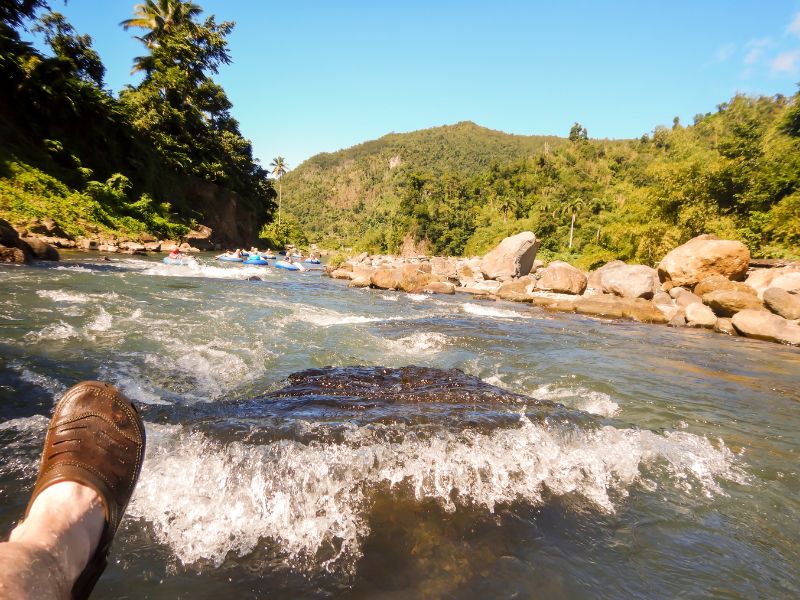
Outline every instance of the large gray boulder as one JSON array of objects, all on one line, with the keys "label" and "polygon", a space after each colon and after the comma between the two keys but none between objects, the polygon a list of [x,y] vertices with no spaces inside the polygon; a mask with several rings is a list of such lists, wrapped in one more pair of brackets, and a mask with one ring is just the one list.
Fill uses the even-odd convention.
[{"label": "large gray boulder", "polygon": [[626,298],[608,295],[600,296],[584,296],[577,298],[574,302],[574,308],[576,312],[583,314],[617,318],[629,318],[640,322],[665,323],[669,320],[654,304],[646,300],[638,298]]},{"label": "large gray boulder", "polygon": [[31,237],[29,238],[23,238],[23,240],[30,248],[34,256],[38,259],[48,261],[59,261],[60,256],[56,248],[37,238]]},{"label": "large gray boulder", "polygon": [[750,258],[750,252],[743,243],[731,240],[721,240],[711,235],[704,234],[696,237],[669,252],[658,265],[658,273],[661,280],[675,285],[693,287],[704,279],[714,275],[721,275],[734,280],[741,279],[746,273]]},{"label": "large gray boulder", "polygon": [[486,279],[496,279],[500,277],[520,277],[530,273],[539,245],[535,235],[529,230],[504,239],[500,244],[484,256],[480,268]]},{"label": "large gray boulder", "polygon": [[743,310],[734,315],[731,323],[738,333],[746,337],[794,345],[800,345],[800,325],[791,322],[778,315],[767,311]]},{"label": "large gray boulder", "polygon": [[623,263],[621,264],[600,270],[600,281],[603,291],[607,293],[627,298],[638,298],[651,299],[660,288],[660,284],[657,271],[650,267],[643,265],[630,265]]},{"label": "large gray boulder", "polygon": [[800,319],[800,295],[792,294],[781,288],[771,287],[764,291],[763,296],[764,303],[770,311],[786,319],[794,320]]},{"label": "large gray boulder", "polygon": [[535,287],[536,290],[576,295],[582,294],[587,286],[587,276],[581,271],[565,262],[559,261],[554,261],[541,271]]}]

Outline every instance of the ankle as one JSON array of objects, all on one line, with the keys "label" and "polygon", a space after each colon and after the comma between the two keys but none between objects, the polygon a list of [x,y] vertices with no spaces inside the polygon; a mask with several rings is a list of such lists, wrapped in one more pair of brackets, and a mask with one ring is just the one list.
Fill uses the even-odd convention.
[{"label": "ankle", "polygon": [[59,562],[68,580],[76,578],[84,568],[98,543],[105,519],[102,501],[96,491],[79,483],[69,481],[54,484],[44,489],[36,498],[25,520],[12,531],[10,541],[25,544],[51,553]]}]

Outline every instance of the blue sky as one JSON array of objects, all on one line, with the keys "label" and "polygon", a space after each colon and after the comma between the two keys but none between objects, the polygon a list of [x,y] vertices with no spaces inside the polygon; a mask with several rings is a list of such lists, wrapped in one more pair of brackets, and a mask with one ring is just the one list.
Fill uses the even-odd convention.
[{"label": "blue sky", "polygon": [[[755,2],[710,0],[662,3],[637,1],[485,2],[435,0],[406,2],[295,0],[288,2],[248,0],[198,0],[206,13],[238,23],[229,41],[234,64],[224,67],[216,79],[225,87],[244,135],[253,141],[255,154],[267,165],[275,155],[284,155],[292,168],[318,152],[333,151],[395,131],[409,131],[466,120],[511,133],[566,135],[575,120],[587,127],[590,137],[637,137],[678,115],[685,124],[697,113],[711,111],[735,94],[794,94],[800,81],[800,0]],[[53,8],[64,13],[79,32],[90,34],[108,70],[107,84],[114,92],[134,81],[129,73],[133,58],[144,48],[117,24],[132,15],[134,0],[68,0],[50,0]]]}]

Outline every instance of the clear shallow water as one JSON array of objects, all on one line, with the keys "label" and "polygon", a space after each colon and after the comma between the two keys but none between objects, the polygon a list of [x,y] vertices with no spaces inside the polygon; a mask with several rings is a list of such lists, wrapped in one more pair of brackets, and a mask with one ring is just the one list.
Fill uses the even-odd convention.
[{"label": "clear shallow water", "polygon": [[107,264],[77,253],[58,265],[0,268],[0,532],[7,533],[24,510],[50,409],[64,389],[86,377],[111,381],[140,403],[149,434],[143,475],[115,545],[114,561],[97,587],[96,597],[216,597],[225,593],[245,598],[533,598],[798,597],[800,556],[798,445],[800,441],[800,353],[797,349],[714,334],[548,313],[523,305],[350,289],[315,272],[290,273],[201,261],[181,268],[135,257]]}]

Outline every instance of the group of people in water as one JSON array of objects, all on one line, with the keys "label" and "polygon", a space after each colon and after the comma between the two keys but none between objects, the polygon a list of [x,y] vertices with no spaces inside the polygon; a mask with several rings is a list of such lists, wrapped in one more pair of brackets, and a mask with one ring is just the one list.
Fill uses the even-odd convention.
[{"label": "group of people in water", "polygon": [[[249,251],[237,248],[236,250],[228,250],[216,256],[217,259],[241,259],[245,260],[252,257],[259,258],[266,260],[275,260],[277,257],[270,248],[263,252],[254,246]],[[298,261],[317,262],[319,259],[314,252],[310,252],[307,257],[300,253],[295,254],[291,251],[286,251],[279,254],[286,254],[285,261],[291,263]]]}]

